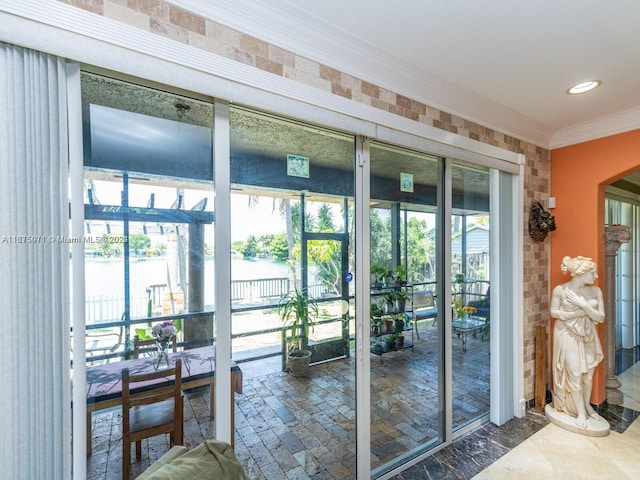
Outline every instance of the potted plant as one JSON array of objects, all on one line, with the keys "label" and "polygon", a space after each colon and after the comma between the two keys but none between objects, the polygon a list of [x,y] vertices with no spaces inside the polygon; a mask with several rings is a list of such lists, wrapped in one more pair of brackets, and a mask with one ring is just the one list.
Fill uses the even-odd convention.
[{"label": "potted plant", "polygon": [[386,271],[386,269],[380,266],[378,262],[374,261],[370,267],[370,272],[371,276],[372,286],[378,288],[382,285],[382,279]]},{"label": "potted plant", "polygon": [[536,241],[542,241],[545,239],[549,232],[556,230],[555,218],[550,212],[545,210],[539,202],[534,202],[532,205],[529,218],[529,235]]},{"label": "potted plant", "polygon": [[374,336],[378,336],[380,333],[380,325],[382,321],[381,317],[371,317],[371,334]]},{"label": "potted plant", "polygon": [[463,306],[462,302],[461,297],[460,295],[456,295],[453,302],[452,307],[452,315],[454,319],[459,319],[463,317]]},{"label": "potted plant", "polygon": [[404,288],[400,288],[394,291],[394,305],[396,312],[404,312],[406,304],[406,300],[408,296],[408,291]]},{"label": "potted plant", "polygon": [[393,286],[394,282],[393,271],[387,268],[383,268],[382,277],[384,287],[385,286]]},{"label": "potted plant", "polygon": [[294,376],[303,376],[308,373],[311,355],[311,351],[307,349],[309,332],[315,326],[319,311],[317,303],[308,293],[306,289],[300,290],[296,288],[283,296],[278,305],[278,313],[283,323],[282,332],[282,338],[285,345],[289,372]]},{"label": "potted plant", "polygon": [[394,330],[394,319],[390,317],[386,318],[385,317],[384,323],[385,321],[385,331],[388,333],[392,333]]},{"label": "potted plant", "polygon": [[384,300],[383,313],[387,314],[394,313],[395,295],[395,291],[391,290],[390,290],[384,292],[382,296]]},{"label": "potted plant", "polygon": [[379,335],[380,331],[380,324],[382,320],[381,316],[381,312],[377,304],[372,303],[370,307],[370,311],[371,329],[372,335]]},{"label": "potted plant", "polygon": [[395,284],[398,285],[403,286],[407,284],[407,270],[404,265],[400,264],[396,267],[394,274],[395,280]]},{"label": "potted plant", "polygon": [[395,334],[391,334],[385,337],[385,343],[388,349],[394,349],[397,343],[397,335]]},{"label": "potted plant", "polygon": [[396,334],[397,332],[401,332],[403,331],[405,327],[405,323],[404,319],[402,315],[398,315],[394,320],[394,327]]},{"label": "potted plant", "polygon": [[404,344],[404,336],[402,332],[403,331],[401,331],[396,334],[396,342],[398,346],[398,347],[402,347]]}]

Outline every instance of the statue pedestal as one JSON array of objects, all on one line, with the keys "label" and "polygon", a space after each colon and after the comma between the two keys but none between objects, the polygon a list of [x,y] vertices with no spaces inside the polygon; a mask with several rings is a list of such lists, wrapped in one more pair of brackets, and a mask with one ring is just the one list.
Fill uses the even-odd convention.
[{"label": "statue pedestal", "polygon": [[601,418],[597,420],[592,418],[587,419],[587,427],[583,428],[576,425],[576,418],[566,413],[557,411],[553,407],[551,402],[545,406],[545,415],[550,422],[566,430],[582,435],[596,437],[601,437],[609,435],[610,431],[610,425],[605,419]]}]

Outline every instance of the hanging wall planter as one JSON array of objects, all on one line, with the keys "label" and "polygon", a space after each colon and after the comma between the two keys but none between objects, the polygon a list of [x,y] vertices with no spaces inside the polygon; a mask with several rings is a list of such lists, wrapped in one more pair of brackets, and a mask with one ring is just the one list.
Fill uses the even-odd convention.
[{"label": "hanging wall planter", "polygon": [[534,241],[543,241],[549,232],[556,230],[556,226],[555,219],[550,212],[546,211],[539,202],[534,202],[532,205],[529,218],[529,234]]}]

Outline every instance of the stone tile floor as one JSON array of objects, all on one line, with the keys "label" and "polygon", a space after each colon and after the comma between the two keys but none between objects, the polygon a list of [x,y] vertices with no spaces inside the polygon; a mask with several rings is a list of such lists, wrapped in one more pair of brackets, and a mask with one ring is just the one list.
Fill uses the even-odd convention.
[{"label": "stone tile floor", "polygon": [[[296,378],[280,371],[280,358],[255,363],[240,364],[244,374],[244,393],[236,396],[236,425],[235,454],[254,480],[300,479],[329,480],[355,478],[355,378],[353,357],[313,366],[309,377]],[[440,420],[437,403],[438,394],[437,341],[434,327],[421,326],[421,339],[415,339],[415,349],[389,353],[381,358],[371,355],[371,435],[372,468],[377,467],[435,438]],[[454,384],[454,421],[462,424],[488,410],[489,393],[488,389],[489,375],[488,345],[470,337],[467,352],[463,353],[455,338],[453,353],[457,380]],[[88,479],[97,480],[121,478],[121,417],[118,409],[93,416],[94,427],[93,452],[88,459]],[[188,393],[185,405],[185,445],[191,449],[207,438],[214,438],[215,421],[210,418],[208,386]],[[138,463],[133,459],[132,472],[134,476],[143,471],[169,448],[167,435],[143,441],[143,459]]]}]

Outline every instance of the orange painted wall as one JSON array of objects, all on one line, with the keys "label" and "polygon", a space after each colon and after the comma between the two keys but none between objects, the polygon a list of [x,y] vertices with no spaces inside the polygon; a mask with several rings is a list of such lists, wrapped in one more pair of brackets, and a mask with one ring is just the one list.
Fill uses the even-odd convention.
[{"label": "orange painted wall", "polygon": [[[562,273],[560,269],[562,258],[567,255],[573,257],[579,255],[593,258],[597,262],[599,275],[599,286],[605,293],[604,276],[605,266],[604,221],[605,214],[604,203],[606,186],[632,172],[640,170],[640,129],[629,132],[554,150],[551,153],[551,196],[556,198],[557,206],[553,211],[558,229],[551,234],[550,289],[568,280]],[[605,401],[605,367],[603,361],[597,368],[594,383],[594,387],[591,401],[595,404],[600,404]],[[598,329],[602,343],[605,350],[604,326],[600,325]],[[549,332],[553,332],[553,322]]]}]

